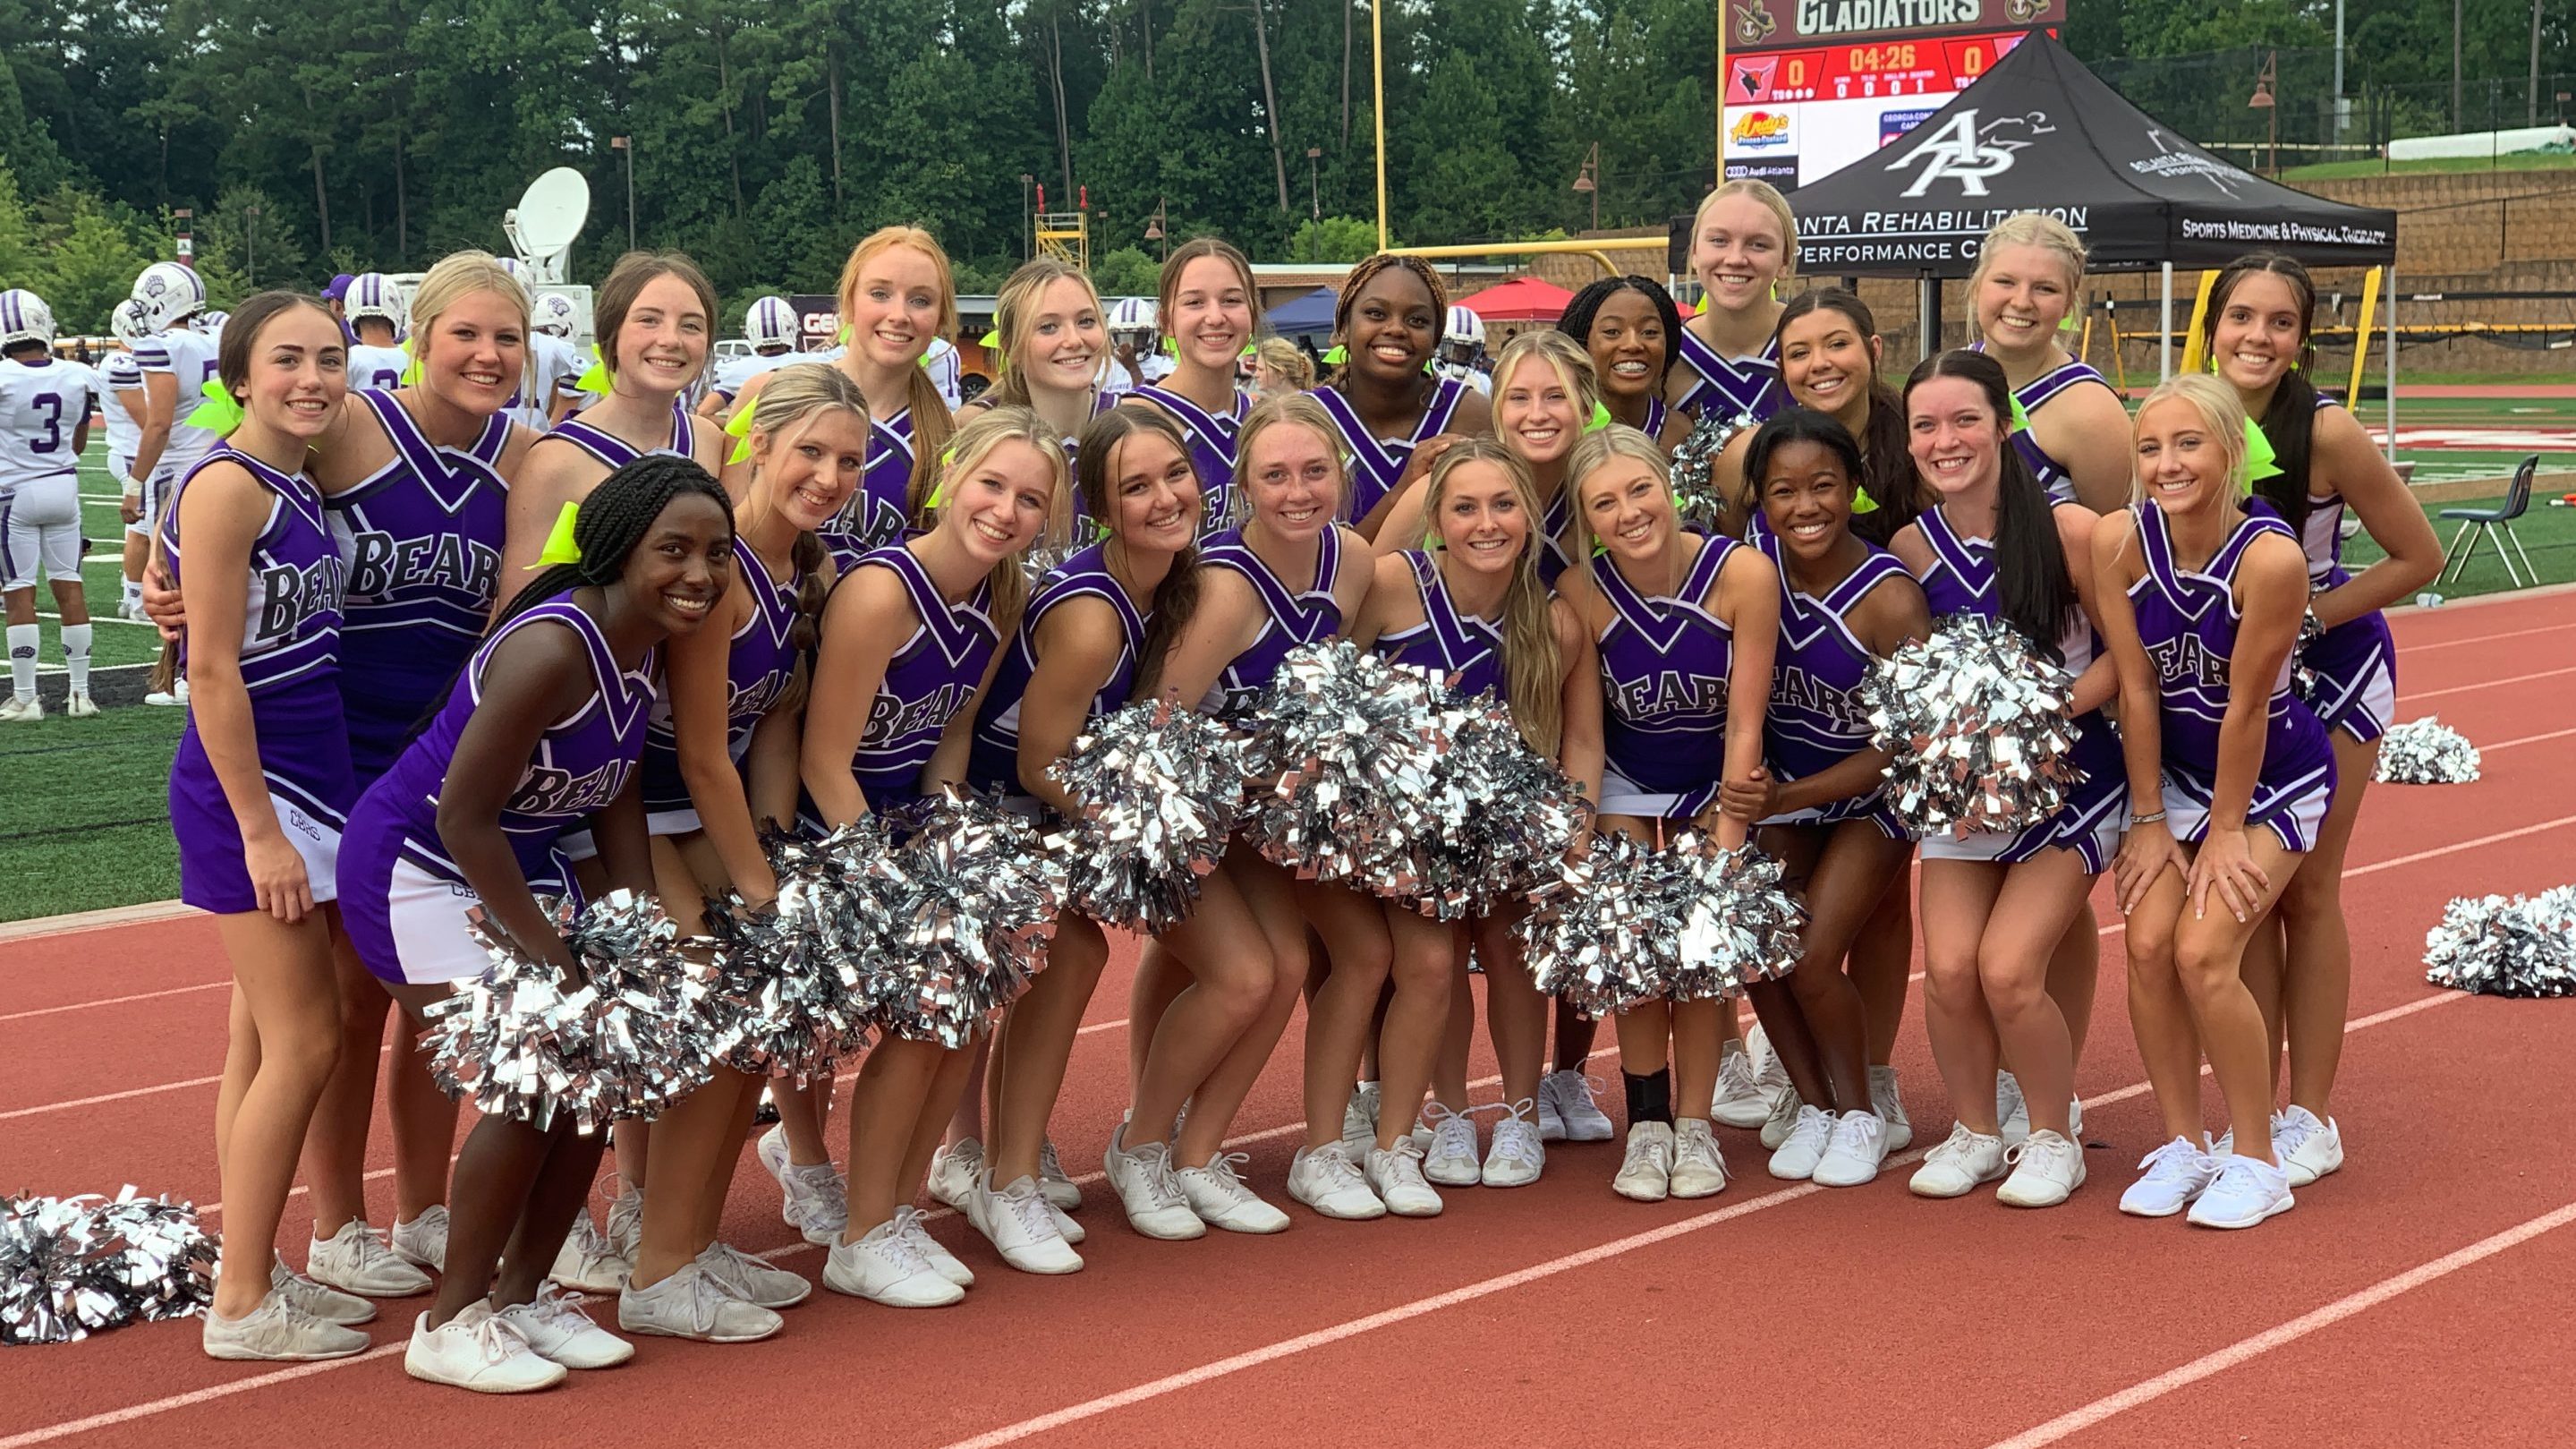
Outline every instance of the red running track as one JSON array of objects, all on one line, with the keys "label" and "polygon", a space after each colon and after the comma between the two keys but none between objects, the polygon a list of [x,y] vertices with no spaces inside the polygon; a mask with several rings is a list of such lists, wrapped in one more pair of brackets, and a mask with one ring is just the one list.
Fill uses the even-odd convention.
[{"label": "red running track", "polygon": [[[180,1437],[195,1445],[272,1444],[286,1415],[307,1443],[379,1434],[388,1414],[432,1414],[455,1443],[570,1437],[650,1445],[859,1437],[881,1445],[1281,1443],[1321,1437],[1514,1445],[1573,1441],[1959,1445],[2565,1444],[2576,1396],[2547,1366],[2576,1356],[2563,1290],[2576,1258],[2576,1172],[2542,1105],[2576,1096],[2575,1005],[2464,998],[2422,984],[2421,937],[2451,895],[2538,889],[2576,879],[2576,723],[2576,593],[2401,615],[2402,719],[2437,711],[2487,752],[2475,786],[2374,791],[2350,856],[2347,895],[2357,963],[2338,1113],[2351,1160],[2285,1216],[2243,1235],[2120,1218],[2114,1204],[2158,1130],[2125,1023],[2117,923],[2106,912],[2105,985],[2082,1070],[2091,1180],[2069,1207],[2041,1213],[1909,1197],[1900,1160],[1872,1187],[1840,1192],[1771,1182],[1751,1132],[1721,1132],[1737,1180],[1717,1199],[1643,1207],[1608,1192],[1616,1145],[1553,1146],[1544,1180],[1525,1191],[1453,1190],[1444,1218],[1340,1225],[1304,1213],[1279,1237],[1154,1244],[1128,1232],[1103,1188],[1088,1184],[1086,1272],[1062,1281],[1014,1274],[950,1214],[933,1228],[982,1275],[964,1306],[910,1315],[819,1292],[772,1342],[729,1349],[645,1339],[634,1364],[532,1400],[488,1401],[410,1382],[394,1362],[415,1305],[388,1305],[369,1357],[268,1371],[204,1360],[192,1324],[153,1325],[0,1357],[0,1449]],[[145,1189],[213,1199],[209,1117],[222,1049],[223,965],[208,922],[182,918],[0,942],[0,1179],[56,1192]],[[1124,951],[1091,1009],[1055,1128],[1072,1171],[1091,1169],[1124,1097]],[[1283,1053],[1236,1125],[1252,1181],[1276,1201],[1298,1135],[1294,1051]],[[746,1160],[726,1236],[811,1275],[820,1260],[778,1222],[774,1188]],[[1918,1027],[1898,1049],[1919,1143],[1937,1142],[1948,1120]]]}]

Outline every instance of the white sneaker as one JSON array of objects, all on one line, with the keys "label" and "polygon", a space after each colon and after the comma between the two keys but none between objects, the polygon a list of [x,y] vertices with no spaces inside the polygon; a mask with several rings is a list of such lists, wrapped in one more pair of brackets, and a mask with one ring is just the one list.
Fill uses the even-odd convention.
[{"label": "white sneaker", "polygon": [[140,601],[135,599],[125,599],[120,601],[117,610],[117,617],[129,621],[144,622],[145,618]]},{"label": "white sneaker", "polygon": [[[1581,1142],[1610,1141],[1615,1135],[1614,1125],[1597,1104],[1594,1083],[1579,1069],[1549,1073],[1540,1082],[1539,1123],[1542,1139]],[[1551,1109],[1560,1126],[1553,1136],[1546,1129]]]},{"label": "white sneaker", "polygon": [[204,1353],[215,1359],[237,1361],[315,1361],[350,1357],[370,1347],[369,1336],[350,1326],[318,1318],[297,1305],[288,1294],[272,1289],[251,1313],[237,1320],[222,1319],[210,1308],[206,1312],[201,1341]]},{"label": "white sneaker", "polygon": [[[1774,1150],[1767,1165],[1769,1176],[1785,1181],[1803,1181],[1812,1178],[1830,1146],[1838,1121],[1818,1107],[1798,1104],[1793,1124]],[[1766,1125],[1765,1138],[1771,1136]]]},{"label": "white sneaker", "polygon": [[1745,1036],[1745,1048],[1755,1084],[1767,1097],[1775,1102],[1780,1096],[1794,1091],[1785,1064],[1771,1044],[1765,1027],[1758,1020]]},{"label": "white sneaker", "polygon": [[1788,1142],[1799,1122],[1804,1105],[1795,1090],[1769,1095],[1769,1111],[1760,1129],[1761,1146],[1776,1153]]},{"label": "white sneaker", "polygon": [[548,1275],[550,1280],[576,1291],[604,1294],[621,1290],[633,1266],[630,1259],[618,1253],[598,1230],[586,1209],[576,1214],[568,1234]]},{"label": "white sneaker", "polygon": [[1534,1116],[1534,1099],[1525,1098],[1509,1106],[1508,1113],[1493,1129],[1491,1145],[1478,1173],[1481,1185],[1499,1188],[1523,1186],[1535,1182],[1544,1168],[1545,1154],[1542,1131]]},{"label": "white sneaker", "polygon": [[710,1243],[694,1261],[705,1273],[727,1291],[749,1303],[774,1311],[803,1302],[812,1292],[812,1283],[795,1273],[770,1265],[718,1240]]},{"label": "white sneaker", "polygon": [[67,697],[66,716],[74,719],[96,717],[100,712],[98,707],[87,694],[75,693]]},{"label": "white sneaker", "polygon": [[836,1244],[829,1252],[823,1276],[824,1284],[835,1291],[898,1308],[924,1308],[950,1305],[964,1300],[964,1289],[940,1274],[899,1226],[905,1210],[898,1210],[896,1218],[876,1226],[856,1242]]},{"label": "white sneaker", "polygon": [[401,1298],[427,1291],[432,1284],[429,1276],[394,1253],[379,1234],[360,1219],[353,1219],[327,1240],[315,1239],[309,1246],[307,1276],[327,1286],[368,1298]]},{"label": "white sneaker", "polygon": [[1901,1152],[1911,1144],[1914,1134],[1900,1094],[1896,1069],[1892,1065],[1869,1067],[1870,1105],[1886,1126],[1884,1152],[1889,1155]]},{"label": "white sneaker", "polygon": [[1749,1056],[1739,1043],[1727,1042],[1722,1049],[1712,1119],[1731,1127],[1747,1129],[1760,1127],[1770,1113],[1769,1101],[1755,1082]]},{"label": "white sneaker", "polygon": [[928,1192],[934,1200],[960,1211],[982,1179],[986,1169],[985,1154],[981,1142],[970,1138],[942,1147],[935,1152],[928,1173]]},{"label": "white sneaker", "polygon": [[2042,1208],[2061,1205],[2086,1178],[2082,1146],[2067,1137],[2044,1129],[2031,1133],[2024,1141],[2007,1149],[2006,1160],[2014,1164],[2014,1169],[1996,1195],[1999,1202],[2015,1207]]},{"label": "white sneaker", "polygon": [[776,1334],[785,1322],[779,1314],[741,1299],[712,1277],[695,1260],[651,1286],[640,1289],[629,1286],[619,1290],[617,1308],[619,1327],[631,1333],[721,1344],[758,1342]]},{"label": "white sneaker", "polygon": [[1192,1207],[1174,1177],[1168,1143],[1145,1144],[1131,1152],[1124,1147],[1125,1122],[1114,1133],[1104,1153],[1106,1176],[1132,1227],[1143,1236],[1170,1241],[1197,1239],[1206,1233],[1206,1223]]},{"label": "white sneaker", "polygon": [[166,707],[185,707],[189,702],[189,686],[184,677],[174,681],[171,691],[153,691],[146,694],[143,701],[147,706]]},{"label": "white sneaker", "polygon": [[1886,1126],[1873,1110],[1853,1110],[1835,1119],[1827,1146],[1811,1177],[1819,1185],[1836,1188],[1858,1186],[1874,1180],[1888,1153]]},{"label": "white sneaker", "polygon": [[528,1347],[542,1357],[568,1369],[597,1370],[625,1363],[634,1356],[633,1345],[598,1327],[576,1301],[551,1282],[543,1282],[531,1302],[498,1310],[494,1318],[517,1331]]},{"label": "white sneaker", "polygon": [[1374,1147],[1381,1106],[1381,1090],[1379,1082],[1358,1082],[1346,1104],[1341,1135],[1349,1156],[1356,1161]]},{"label": "white sneaker", "polygon": [[620,1192],[611,1200],[604,1224],[606,1239],[614,1251],[631,1264],[640,1254],[643,1205],[640,1187],[630,1186],[620,1179]]},{"label": "white sneaker", "polygon": [[[1047,1207],[1050,1217],[1059,1233],[1069,1245],[1079,1245],[1086,1240],[1087,1232],[1078,1221],[1053,1202],[1048,1200]],[[1040,1195],[1044,1198],[1044,1182],[1041,1178]]]},{"label": "white sneaker", "polygon": [[2187,1221],[2196,1226],[2225,1229],[2249,1228],[2296,1205],[2283,1168],[2234,1153],[2219,1161],[2215,1177],[2191,1207]]},{"label": "white sneaker", "polygon": [[2169,1217],[2179,1213],[2203,1193],[2217,1173],[2217,1158],[2202,1144],[2180,1135],[2148,1154],[2139,1164],[2146,1174],[2128,1188],[2119,1200],[2119,1210],[2124,1214],[2152,1218]]},{"label": "white sneaker", "polygon": [[1063,1170],[1056,1145],[1049,1138],[1041,1142],[1039,1180],[1041,1191],[1049,1203],[1061,1213],[1071,1213],[1079,1210],[1083,1200],[1080,1188]]},{"label": "white sneaker", "polygon": [[2003,1138],[1976,1133],[1960,1122],[1943,1142],[1934,1147],[1909,1182],[1909,1190],[1919,1196],[1953,1199],[2006,1175]]},{"label": "white sneaker", "polygon": [[965,1213],[969,1223],[991,1243],[1007,1264],[1023,1272],[1052,1275],[1076,1273],[1084,1267],[1084,1260],[1064,1241],[1036,1179],[1024,1175],[995,1193],[986,1177],[968,1197]]},{"label": "white sneaker", "polygon": [[1174,1175],[1189,1207],[1204,1223],[1228,1231],[1258,1235],[1277,1233],[1291,1225],[1290,1215],[1258,1196],[1242,1179],[1238,1168],[1250,1160],[1249,1154],[1220,1152],[1205,1165],[1182,1169]]},{"label": "white sneaker", "polygon": [[1473,1118],[1452,1111],[1443,1104],[1433,1101],[1425,1106],[1425,1117],[1434,1121],[1432,1140],[1424,1154],[1423,1176],[1430,1182],[1443,1186],[1461,1187],[1478,1185],[1481,1175],[1477,1135]]},{"label": "white sneaker", "polygon": [[928,1233],[925,1218],[919,1209],[907,1204],[898,1208],[892,1220],[898,1233],[927,1261],[934,1272],[961,1289],[972,1286],[976,1280],[972,1270]]},{"label": "white sneaker", "polygon": [[827,1163],[802,1167],[789,1163],[782,1179],[782,1218],[810,1244],[827,1247],[838,1240],[847,1224],[846,1179]]},{"label": "white sneaker", "polygon": [[1385,1211],[1401,1216],[1427,1217],[1440,1215],[1444,1205],[1437,1192],[1425,1180],[1422,1169],[1423,1155],[1421,1148],[1408,1135],[1391,1149],[1371,1149],[1364,1172],[1369,1189],[1375,1193]]},{"label": "white sneaker", "polygon": [[[41,722],[44,717],[44,711],[40,700],[32,697],[23,699],[14,697],[0,704],[0,723],[21,722]],[[244,1319],[243,1323],[249,1323],[251,1319]]]},{"label": "white sneaker", "polygon": [[773,1125],[756,1140],[756,1157],[765,1170],[785,1189],[789,1170],[793,1165],[783,1125]]},{"label": "white sneaker", "polygon": [[566,1367],[536,1354],[518,1330],[492,1312],[487,1303],[476,1302],[436,1330],[429,1329],[426,1312],[417,1317],[403,1363],[409,1377],[488,1394],[528,1393],[553,1387],[569,1376]]},{"label": "white sneaker", "polygon": [[1998,1070],[1996,1082],[1996,1108],[2001,1137],[2008,1146],[2017,1144],[2029,1136],[2030,1124],[2027,1102],[2014,1072]]},{"label": "white sneaker", "polygon": [[[272,1293],[283,1298],[289,1305],[321,1321],[349,1327],[371,1322],[377,1315],[375,1305],[365,1298],[335,1290],[294,1272],[280,1255],[273,1260],[270,1282]],[[214,1276],[215,1283],[220,1286],[221,1274],[218,1270]]]},{"label": "white sneaker", "polygon": [[1668,1190],[1672,1197],[1690,1199],[1712,1196],[1722,1191],[1729,1179],[1711,1124],[1707,1119],[1684,1119],[1676,1121],[1673,1160],[1668,1179]]},{"label": "white sneaker", "polygon": [[407,1222],[398,1219],[391,1230],[390,1247],[396,1255],[417,1268],[442,1272],[450,1225],[449,1209],[441,1203],[425,1209],[418,1217]]},{"label": "white sneaker", "polygon": [[1633,1200],[1647,1202],[1662,1201],[1669,1195],[1676,1137],[1674,1126],[1666,1123],[1644,1122],[1630,1125],[1622,1164],[1611,1183],[1615,1192]]},{"label": "white sneaker", "polygon": [[2338,1126],[2331,1117],[2321,1121],[2305,1107],[2294,1105],[2275,1118],[2273,1128],[2274,1153],[2291,1189],[2305,1187],[2340,1168],[2344,1159]]},{"label": "white sneaker", "polygon": [[1342,1143],[1334,1142],[1321,1148],[1301,1147],[1293,1157],[1287,1185],[1290,1196],[1323,1216],[1346,1220],[1367,1220],[1384,1216],[1388,1207],[1371,1189],[1359,1168],[1354,1166]]}]

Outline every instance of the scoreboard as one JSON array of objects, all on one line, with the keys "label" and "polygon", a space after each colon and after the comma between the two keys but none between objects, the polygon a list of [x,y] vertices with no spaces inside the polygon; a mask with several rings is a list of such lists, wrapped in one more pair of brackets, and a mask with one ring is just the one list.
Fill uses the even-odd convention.
[{"label": "scoreboard", "polygon": [[1765,179],[1785,190],[1814,182],[1893,141],[1941,109],[2006,55],[2027,32],[2013,31],[1922,38],[1897,36],[1728,54],[1725,89],[1726,175]]}]

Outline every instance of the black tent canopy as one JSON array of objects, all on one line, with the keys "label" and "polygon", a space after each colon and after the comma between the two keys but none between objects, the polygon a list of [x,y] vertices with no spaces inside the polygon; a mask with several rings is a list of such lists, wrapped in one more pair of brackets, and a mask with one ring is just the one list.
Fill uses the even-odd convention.
[{"label": "black tent canopy", "polygon": [[2314,266],[2370,266],[2395,261],[2395,212],[2336,203],[2256,176],[2200,149],[2127,102],[2045,32],[2033,32],[1980,79],[1894,144],[1790,195],[1800,230],[1799,268],[1807,274],[1965,277],[1975,268],[1979,241],[1994,224],[2019,211],[2040,211],[2060,219],[2082,237],[2096,271],[2219,266],[2251,249],[2279,250]]}]

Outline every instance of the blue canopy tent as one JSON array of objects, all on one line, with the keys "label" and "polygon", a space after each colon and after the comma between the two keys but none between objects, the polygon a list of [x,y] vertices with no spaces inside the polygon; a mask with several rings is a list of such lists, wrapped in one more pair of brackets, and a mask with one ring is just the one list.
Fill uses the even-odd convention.
[{"label": "blue canopy tent", "polygon": [[1319,287],[1311,292],[1292,299],[1269,311],[1266,318],[1270,331],[1277,335],[1294,338],[1303,337],[1321,339],[1329,337],[1333,329],[1338,292],[1328,287]]}]

